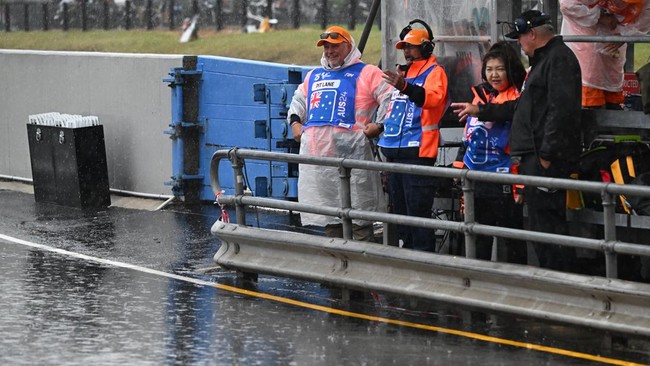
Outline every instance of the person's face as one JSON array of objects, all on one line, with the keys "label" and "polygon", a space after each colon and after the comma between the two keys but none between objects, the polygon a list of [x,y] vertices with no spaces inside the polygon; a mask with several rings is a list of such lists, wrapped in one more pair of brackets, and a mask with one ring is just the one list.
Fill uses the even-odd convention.
[{"label": "person's face", "polygon": [[409,64],[416,60],[424,58],[423,57],[420,48],[420,46],[408,44],[406,44],[403,48],[403,52],[405,60],[406,60],[407,64]]},{"label": "person's face", "polygon": [[343,65],[345,59],[351,50],[351,44],[346,42],[338,43],[334,44],[334,43],[325,42],[323,45],[324,48],[323,53],[328,62],[331,67],[337,67]]},{"label": "person's face", "polygon": [[508,78],[506,68],[504,63],[502,59],[497,58],[493,58],[486,62],[485,73],[486,78],[490,85],[496,90],[500,92],[506,90],[509,86]]},{"label": "person's face", "polygon": [[536,48],[535,43],[536,36],[537,34],[535,28],[531,28],[525,33],[520,35],[518,39],[518,43],[527,56],[532,57]]}]

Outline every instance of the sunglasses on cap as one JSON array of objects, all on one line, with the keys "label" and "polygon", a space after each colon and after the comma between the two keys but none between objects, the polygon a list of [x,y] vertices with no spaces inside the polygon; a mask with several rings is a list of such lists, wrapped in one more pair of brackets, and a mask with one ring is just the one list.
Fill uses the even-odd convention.
[{"label": "sunglasses on cap", "polygon": [[325,40],[329,38],[333,39],[337,39],[340,37],[347,41],[349,43],[351,43],[349,39],[348,39],[342,34],[338,32],[330,32],[328,33],[324,33],[320,34],[320,38],[321,40]]}]

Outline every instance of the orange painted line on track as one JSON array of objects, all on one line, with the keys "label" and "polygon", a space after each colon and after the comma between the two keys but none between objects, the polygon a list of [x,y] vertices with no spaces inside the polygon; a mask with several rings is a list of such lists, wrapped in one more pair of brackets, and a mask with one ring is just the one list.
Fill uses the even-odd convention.
[{"label": "orange painted line on track", "polygon": [[575,358],[615,365],[642,366],[642,364],[584,353],[529,343],[521,342],[469,332],[446,328],[374,316],[327,307],[281,297],[274,295],[266,294],[222,284],[214,284],[213,286],[219,289],[240,294],[274,301],[323,312],[349,317],[390,324],[454,335],[466,338],[475,339],[487,342],[505,345]]}]

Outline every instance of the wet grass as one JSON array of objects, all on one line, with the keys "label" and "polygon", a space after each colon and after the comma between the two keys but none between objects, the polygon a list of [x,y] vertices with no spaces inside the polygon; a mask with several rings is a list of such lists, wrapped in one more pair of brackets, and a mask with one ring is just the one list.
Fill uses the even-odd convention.
[{"label": "wet grass", "polygon": [[[314,45],[322,30],[316,26],[305,26],[298,29],[280,29],[265,33],[244,34],[237,29],[229,29],[217,32],[213,30],[203,29],[199,30],[199,39],[185,44],[179,43],[180,31],[115,30],[111,31],[96,30],[84,32],[77,30],[65,32],[60,31],[0,32],[0,48],[17,49],[77,51],[198,55],[212,55],[299,65],[316,65],[319,61],[322,50]],[[375,27],[371,33],[364,52],[364,60],[369,63],[377,64],[381,55],[380,30]],[[650,44],[637,44],[635,51],[635,70],[650,62]],[[352,34],[356,41],[360,39],[362,27],[358,27]]]},{"label": "wet grass", "polygon": [[[0,48],[42,50],[82,51],[198,55],[212,55],[300,65],[315,65],[319,63],[322,49],[315,46],[322,29],[315,27],[303,27],[297,30],[274,30],[270,32],[245,34],[237,30],[214,31],[201,29],[197,40],[183,44],[179,42],[181,31],[165,31],[127,30],[104,31],[96,30],[84,32],[76,30],[67,32],[57,31],[41,31],[0,33]],[[369,63],[378,63],[380,56],[380,32],[376,27],[371,33],[364,52],[364,59]],[[352,35],[358,43],[362,30],[359,26]]]}]

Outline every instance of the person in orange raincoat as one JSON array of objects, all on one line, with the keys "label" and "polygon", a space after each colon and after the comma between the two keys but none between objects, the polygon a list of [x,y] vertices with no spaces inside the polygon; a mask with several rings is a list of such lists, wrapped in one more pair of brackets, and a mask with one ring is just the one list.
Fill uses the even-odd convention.
[{"label": "person in orange raincoat", "polygon": [[[561,35],[593,36],[634,35],[645,35],[650,29],[650,1],[646,0],[560,0],[559,4],[563,19],[561,30]],[[593,108],[621,109],[624,102],[623,88],[624,78],[623,74],[626,57],[627,43],[618,43],[566,42],[570,49],[577,55],[582,71],[582,107]]]}]

